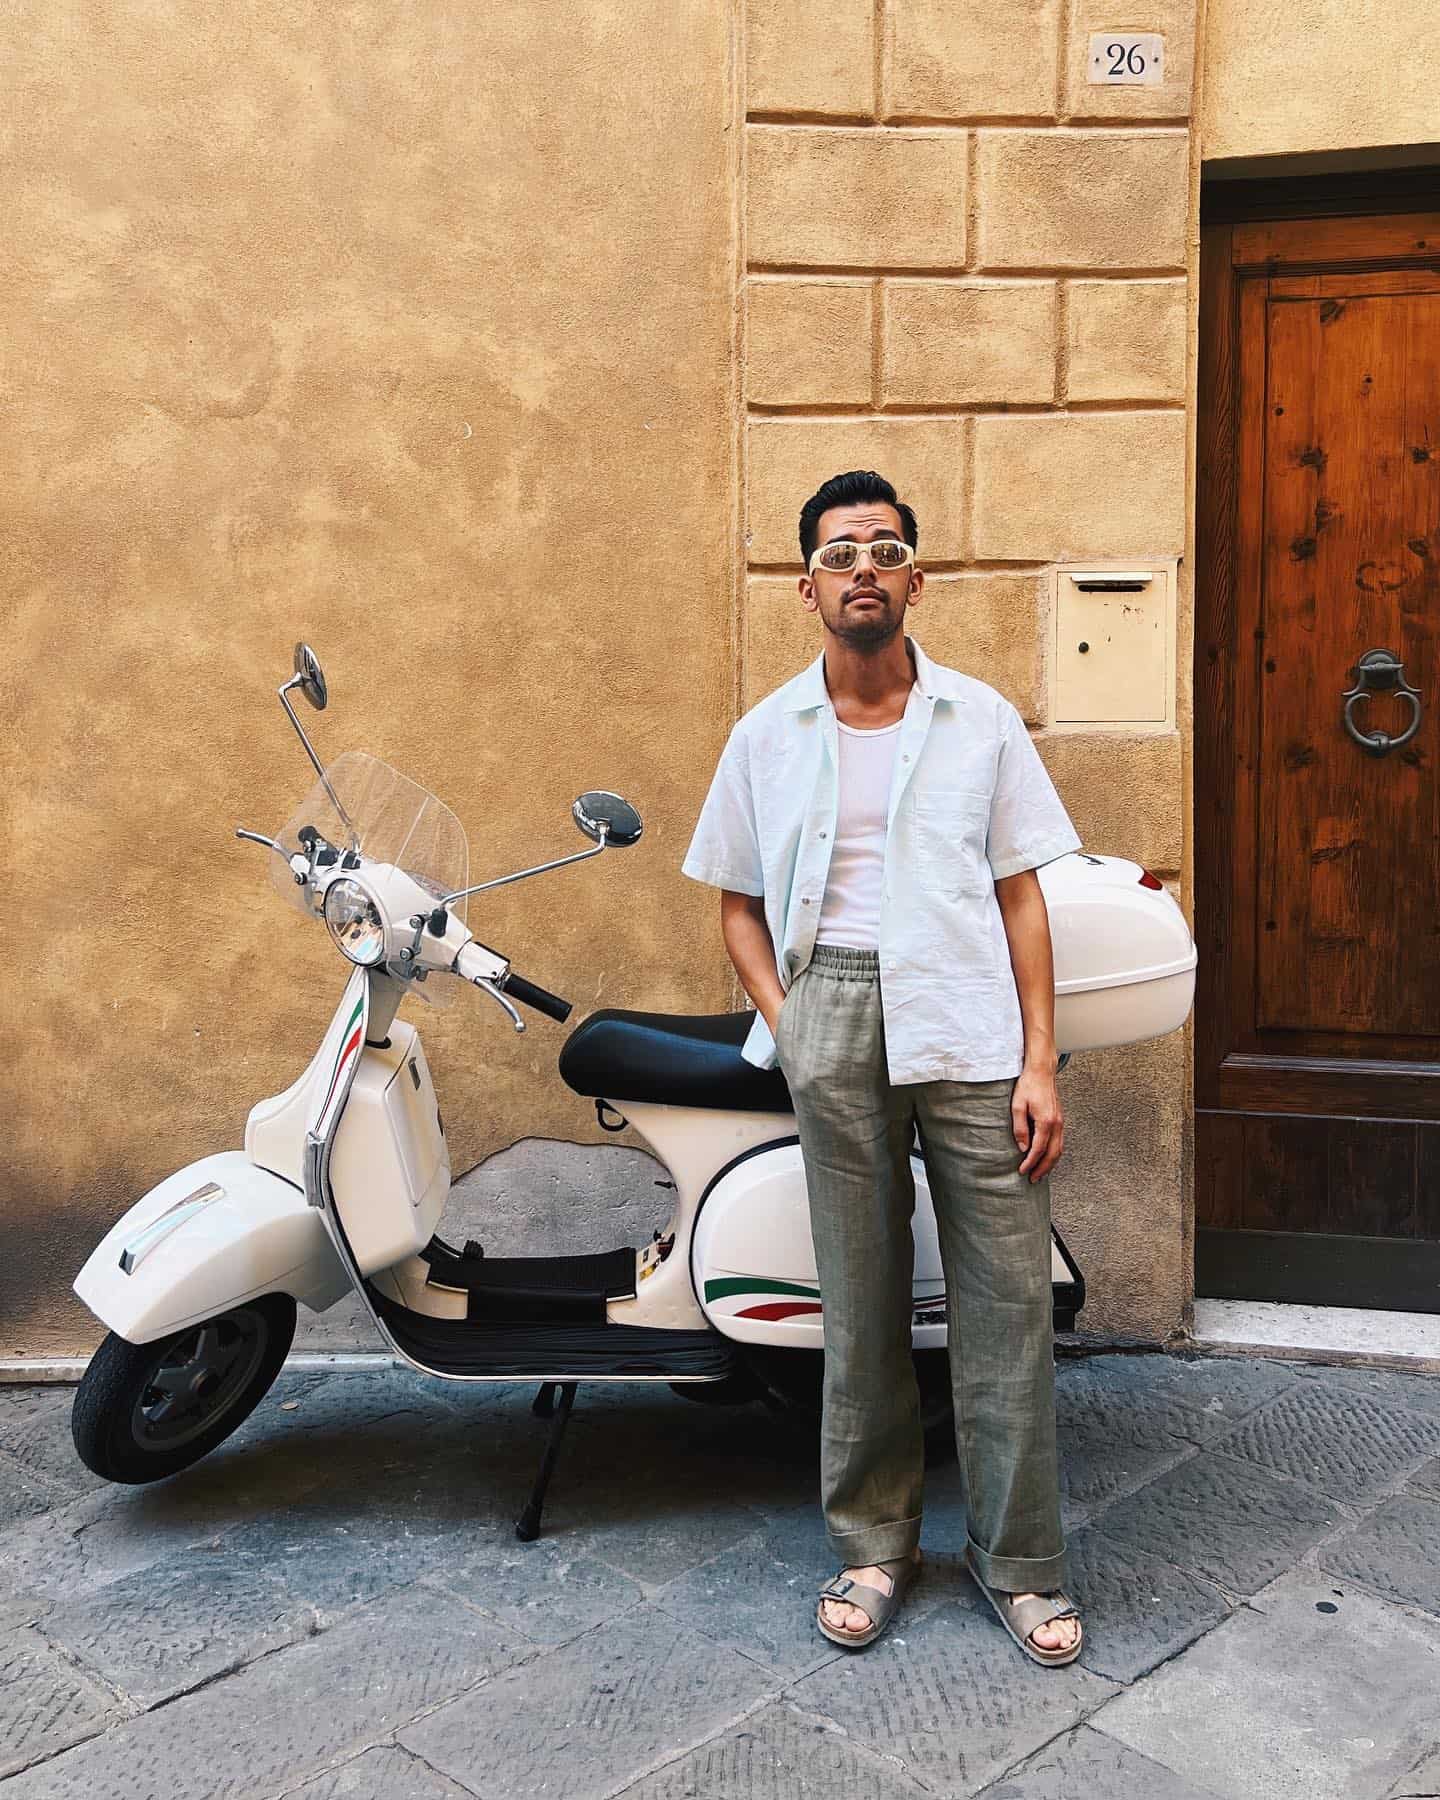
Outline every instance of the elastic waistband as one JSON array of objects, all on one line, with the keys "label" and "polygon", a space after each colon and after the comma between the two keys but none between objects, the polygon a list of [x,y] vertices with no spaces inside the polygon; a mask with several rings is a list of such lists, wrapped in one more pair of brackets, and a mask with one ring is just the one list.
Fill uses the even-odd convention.
[{"label": "elastic waistband", "polygon": [[873,980],[878,978],[879,970],[878,951],[830,945],[816,945],[808,968],[833,979],[844,980]]}]

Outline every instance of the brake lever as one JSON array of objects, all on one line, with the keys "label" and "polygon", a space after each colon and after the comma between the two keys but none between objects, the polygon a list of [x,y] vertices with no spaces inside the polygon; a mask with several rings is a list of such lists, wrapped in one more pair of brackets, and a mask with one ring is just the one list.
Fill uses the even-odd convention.
[{"label": "brake lever", "polygon": [[505,996],[495,984],[483,977],[478,977],[473,980],[472,984],[492,998],[509,1016],[517,1033],[525,1032],[526,1024],[511,1001]]}]

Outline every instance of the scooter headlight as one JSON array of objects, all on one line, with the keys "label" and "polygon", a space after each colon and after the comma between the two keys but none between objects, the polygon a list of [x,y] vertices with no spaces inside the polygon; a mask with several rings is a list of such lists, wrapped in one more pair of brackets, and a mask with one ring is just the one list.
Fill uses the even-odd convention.
[{"label": "scooter headlight", "polygon": [[363,967],[372,967],[383,959],[385,952],[385,921],[375,901],[360,883],[348,878],[338,878],[327,887],[324,900],[324,915],[331,938],[344,956],[353,963]]}]

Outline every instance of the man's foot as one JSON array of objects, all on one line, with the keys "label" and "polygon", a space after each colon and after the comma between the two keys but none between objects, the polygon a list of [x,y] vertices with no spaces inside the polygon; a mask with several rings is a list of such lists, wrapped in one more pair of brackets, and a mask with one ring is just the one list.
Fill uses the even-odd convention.
[{"label": "man's foot", "polygon": [[1077,1608],[1062,1591],[1014,1593],[989,1585],[980,1574],[973,1554],[966,1554],[971,1575],[1007,1631],[1032,1661],[1047,1666],[1062,1666],[1074,1661],[1083,1648],[1084,1634]]},{"label": "man's foot", "polygon": [[[821,1601],[821,1616],[833,1629],[859,1635],[868,1630],[873,1622],[862,1608],[846,1602],[828,1598]],[[859,1583],[871,1586],[887,1595],[893,1592],[893,1581],[887,1571],[874,1565],[845,1568],[841,1573],[846,1577]],[[918,1564],[921,1554],[918,1548],[912,1553],[912,1560]]]},{"label": "man's foot", "polygon": [[[1081,1634],[1080,1621],[1076,1618],[1064,1618],[1040,1624],[1031,1632],[1027,1641],[1041,1649],[1049,1651],[1070,1651],[1078,1644]],[[1013,1604],[1040,1597],[1033,1594],[1016,1594],[1010,1597]]]}]

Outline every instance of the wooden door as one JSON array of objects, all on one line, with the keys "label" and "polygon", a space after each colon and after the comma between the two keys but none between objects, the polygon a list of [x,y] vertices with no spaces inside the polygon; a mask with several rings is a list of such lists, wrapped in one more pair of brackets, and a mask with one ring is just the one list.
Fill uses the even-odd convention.
[{"label": "wooden door", "polygon": [[[1195,813],[1197,988],[1196,1276],[1198,1294],[1440,1311],[1440,563],[1440,212],[1216,223],[1203,230],[1195,704]],[[1404,742],[1366,748],[1346,729],[1346,697],[1361,688],[1349,707],[1355,732]]]}]

